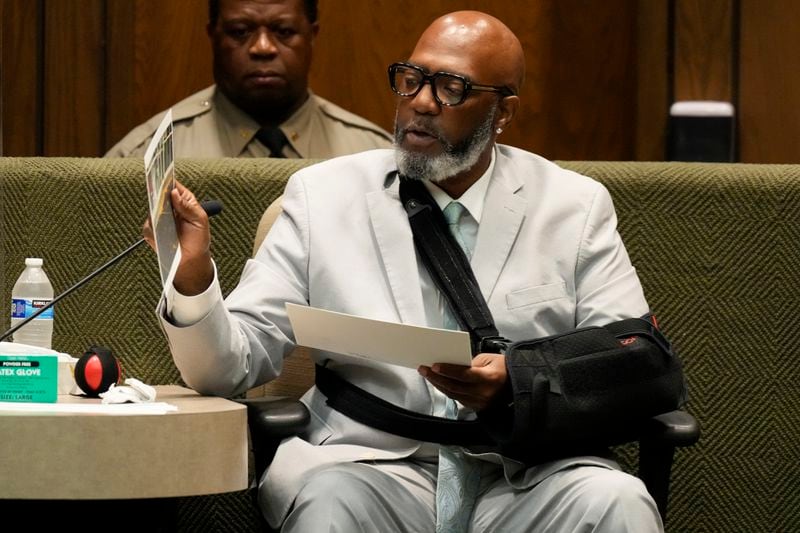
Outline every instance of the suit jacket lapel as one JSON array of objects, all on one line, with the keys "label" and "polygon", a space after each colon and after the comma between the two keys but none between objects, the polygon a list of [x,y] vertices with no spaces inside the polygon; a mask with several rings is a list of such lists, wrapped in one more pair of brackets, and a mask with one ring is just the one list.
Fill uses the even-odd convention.
[{"label": "suit jacket lapel", "polygon": [[383,190],[367,193],[367,201],[370,217],[378,248],[397,308],[398,313],[403,323],[425,325],[425,317],[418,268],[412,234],[407,217],[399,198],[399,180],[395,179],[391,185]]},{"label": "suit jacket lapel", "polygon": [[474,253],[471,265],[484,297],[488,301],[519,232],[527,207],[527,200],[516,193],[523,185],[522,179],[513,173],[512,162],[506,157],[498,153],[498,157],[492,179],[488,188]]}]

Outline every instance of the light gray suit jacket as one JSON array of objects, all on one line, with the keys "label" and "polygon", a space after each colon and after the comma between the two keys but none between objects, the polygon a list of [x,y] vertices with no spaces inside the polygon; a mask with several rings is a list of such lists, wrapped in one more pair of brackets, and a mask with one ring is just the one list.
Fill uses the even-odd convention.
[{"label": "light gray suit jacket", "polygon": [[[393,150],[376,150],[334,159],[298,171],[286,185],[282,212],[255,258],[246,263],[239,286],[196,325],[179,328],[162,319],[176,363],[186,383],[201,393],[229,396],[271,379],[280,373],[283,357],[293,350],[293,334],[284,308],[286,301],[388,321],[426,325],[419,267],[406,214],[400,202]],[[495,169],[489,185],[471,265],[501,334],[512,340],[534,338],[644,314],[649,310],[638,279],[616,229],[616,217],[608,190],[591,179],[563,169],[537,155],[498,144]],[[410,456],[421,443],[365,427],[326,406],[324,397],[314,387],[302,398],[312,412],[311,428],[303,435],[284,441],[260,486],[268,521],[275,526],[280,523],[307,476],[323,466],[344,461],[394,459]],[[395,404],[432,415],[431,389],[415,370],[355,359],[329,363],[331,368],[355,384]],[[503,464],[511,484],[528,487],[554,470],[577,461],[606,464],[598,459],[577,459],[540,466],[520,472],[521,464],[488,453],[484,458]],[[326,353],[313,354],[318,363],[326,361]]]}]

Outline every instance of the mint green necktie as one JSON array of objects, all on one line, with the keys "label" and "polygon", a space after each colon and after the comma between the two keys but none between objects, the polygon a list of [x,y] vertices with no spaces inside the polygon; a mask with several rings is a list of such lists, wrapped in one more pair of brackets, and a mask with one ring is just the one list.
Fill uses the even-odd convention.
[{"label": "mint green necktie", "polygon": [[474,243],[468,243],[460,230],[459,222],[463,213],[466,211],[465,207],[460,203],[456,201],[452,201],[444,208],[443,213],[444,217],[448,225],[449,230],[467,256],[470,260]]},{"label": "mint green necktie", "polygon": [[[436,533],[466,532],[471,518],[480,483],[480,469],[478,461],[464,454],[461,448],[456,446],[440,446],[436,496]],[[462,214],[465,210],[464,206],[458,202],[453,201],[446,206],[443,213],[451,233],[469,258],[471,254],[471,247],[464,238],[458,224]],[[448,329],[459,329],[452,312],[446,305],[444,315],[444,327]],[[446,418],[457,419],[457,403],[449,397],[446,402]]]}]

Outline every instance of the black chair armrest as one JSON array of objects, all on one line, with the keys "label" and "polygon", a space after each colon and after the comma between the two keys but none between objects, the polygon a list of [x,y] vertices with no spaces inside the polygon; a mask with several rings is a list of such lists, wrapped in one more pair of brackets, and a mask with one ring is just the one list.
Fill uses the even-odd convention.
[{"label": "black chair armrest", "polygon": [[677,410],[653,417],[644,423],[640,429],[639,444],[639,475],[656,503],[664,523],[666,523],[671,471],[675,448],[689,446],[699,441],[700,431],[699,423],[692,415],[684,411]]},{"label": "black chair armrest", "polygon": [[297,434],[306,428],[310,420],[310,413],[304,404],[296,400],[285,398],[271,398],[265,397],[242,399],[236,401],[247,405],[248,421],[255,461],[256,480],[260,479],[263,473],[271,462],[279,444],[283,439]]}]

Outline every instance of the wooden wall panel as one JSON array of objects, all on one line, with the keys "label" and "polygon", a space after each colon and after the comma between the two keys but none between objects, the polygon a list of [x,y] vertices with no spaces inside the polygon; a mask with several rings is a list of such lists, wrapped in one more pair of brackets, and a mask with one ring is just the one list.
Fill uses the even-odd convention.
[{"label": "wooden wall panel", "polygon": [[637,3],[633,0],[612,0],[605,2],[589,2],[577,0],[542,0],[535,2],[494,2],[490,0],[466,0],[457,4],[447,0],[435,0],[415,4],[412,11],[406,3],[383,0],[351,0],[344,4],[321,3],[321,31],[315,52],[315,65],[312,71],[312,86],[316,92],[390,129],[393,123],[394,98],[387,84],[385,70],[388,63],[408,57],[418,36],[435,17],[459,8],[485,11],[503,20],[519,37],[526,52],[528,77],[522,92],[522,106],[515,123],[501,136],[501,142],[523,147],[553,158],[572,159],[631,159],[634,154],[634,122],[636,87],[635,55],[634,51]]},{"label": "wooden wall panel", "polygon": [[[351,0],[345,3],[321,2],[321,33],[315,52],[312,86],[315,91],[391,130],[395,100],[387,85],[385,69],[390,62],[408,57],[420,32],[436,17],[459,7],[484,10],[507,22],[521,40],[527,53],[528,78],[522,94],[522,108],[514,125],[502,136],[501,141],[533,150],[555,159],[631,159],[634,155],[636,79],[636,0],[611,0],[602,3],[579,0],[542,0],[535,2],[494,2],[490,0],[466,0],[457,4],[448,0],[433,0],[409,10],[408,4],[381,0]],[[40,104],[47,125],[44,150],[45,155],[99,155],[137,124],[211,82],[210,54],[205,32],[207,8],[206,0],[42,0],[45,9],[44,60],[45,96]]]},{"label": "wooden wall panel", "polygon": [[[390,129],[393,121],[394,98],[387,86],[385,69],[389,62],[408,57],[419,33],[434,17],[457,8],[481,9],[500,17],[519,35],[527,54],[528,76],[517,121],[500,139],[556,159],[660,159],[670,95],[677,99],[728,99],[737,106],[742,162],[798,162],[796,143],[800,127],[800,39],[793,23],[800,18],[800,4],[792,0],[610,0],[604,3],[581,0],[550,0],[499,2],[488,0],[435,0],[414,4],[384,0],[321,1],[321,27],[311,82],[316,92]],[[137,124],[211,82],[210,52],[205,33],[207,1],[199,0],[2,0],[0,95],[2,102],[2,154],[7,155],[99,155]],[[675,31],[668,34],[669,7]]]},{"label": "wooden wall panel", "polygon": [[[636,3],[624,1],[604,2],[555,1],[549,6],[548,13],[529,30],[531,21],[525,21],[518,9],[507,13],[506,20],[519,21],[515,31],[524,36],[531,31],[550,35],[546,46],[539,48],[535,44],[526,48],[529,56],[538,57],[540,65],[532,64],[539,79],[533,78],[527,96],[537,103],[536,114],[523,115],[525,127],[516,131],[518,138],[509,142],[557,159],[632,159],[634,154],[635,102],[636,88],[635,49]],[[538,39],[534,33],[528,39]]]},{"label": "wooden wall panel", "polygon": [[800,20],[800,3],[793,0],[741,0],[741,48],[739,94],[739,107],[740,157],[743,162],[774,163],[800,163],[800,34],[797,30],[797,25]]},{"label": "wooden wall panel", "polygon": [[106,7],[106,23],[105,27],[106,49],[106,58],[104,106],[106,111],[104,118],[105,130],[104,151],[111,147],[134,126],[141,122],[140,118],[143,110],[137,108],[137,96],[143,88],[136,85],[136,12],[137,2],[129,0],[108,0]]},{"label": "wooden wall panel", "polygon": [[668,76],[669,60],[668,48],[669,38],[668,32],[669,6],[668,0],[649,0],[638,4],[636,46],[637,51],[636,68],[637,72],[635,144],[635,159],[642,161],[660,161],[665,158],[667,118],[671,92],[668,87],[672,77]]},{"label": "wooden wall panel", "polygon": [[[786,160],[788,155],[769,155],[792,137],[779,125],[792,123],[794,86],[792,61],[800,47],[791,23],[799,8],[790,0],[673,0],[588,2],[579,0],[550,0],[505,2],[432,0],[408,10],[408,4],[382,0],[353,0],[343,3],[321,2],[321,32],[316,51],[311,85],[318,93],[388,128],[392,127],[394,102],[385,80],[385,66],[393,60],[407,57],[419,33],[435,17],[458,7],[485,10],[506,21],[522,40],[527,54],[528,77],[517,122],[501,139],[556,159],[658,159],[666,120],[665,95],[673,91],[676,98],[736,98],[736,85],[730,79],[737,66],[731,62],[731,20],[742,20],[742,106],[742,134],[759,138],[742,142],[742,156],[747,161]],[[100,155],[132,127],[211,82],[210,54],[205,31],[207,0],[3,0],[3,145],[6,155]],[[665,41],[675,39],[674,85],[670,86]],[[664,5],[675,5],[675,35],[666,35]],[[765,98],[776,83],[786,106],[771,105]],[[38,124],[47,123],[43,139],[37,138]],[[37,17],[44,21],[44,33],[36,32]],[[743,13],[737,19],[735,11],[741,2]]]},{"label": "wooden wall panel", "polygon": [[23,156],[33,156],[41,153],[41,63],[40,59],[42,42],[41,29],[41,3],[36,0],[2,0],[2,38],[0,42],[0,106],[3,112],[0,122],[2,126],[0,154]]},{"label": "wooden wall panel", "polygon": [[107,28],[108,53],[107,130],[105,149],[109,148],[119,140],[133,127],[191,94],[213,83],[210,48],[205,28],[208,17],[207,0],[107,0],[108,9]]},{"label": "wooden wall panel", "polygon": [[676,0],[675,5],[675,57],[674,90],[675,100],[719,100],[733,102],[733,62],[732,41],[733,0]]},{"label": "wooden wall panel", "polygon": [[104,0],[50,0],[45,2],[44,22],[43,127],[43,155],[95,156],[101,152],[104,142],[104,66],[105,62],[104,39]]}]

